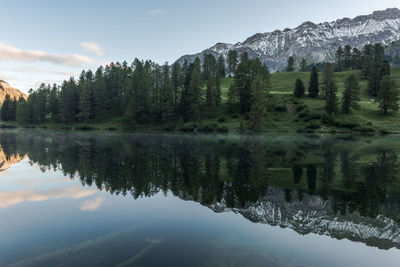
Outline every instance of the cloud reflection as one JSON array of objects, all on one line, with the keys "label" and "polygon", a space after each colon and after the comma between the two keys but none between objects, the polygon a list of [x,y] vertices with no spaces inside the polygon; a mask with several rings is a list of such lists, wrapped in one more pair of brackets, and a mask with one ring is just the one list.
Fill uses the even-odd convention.
[{"label": "cloud reflection", "polygon": [[37,202],[49,200],[60,199],[64,198],[67,199],[79,199],[94,195],[98,192],[95,190],[82,190],[82,188],[77,186],[62,188],[46,191],[40,192],[28,189],[29,190],[12,191],[0,192],[0,208],[4,209],[5,208],[19,204],[25,202]]}]

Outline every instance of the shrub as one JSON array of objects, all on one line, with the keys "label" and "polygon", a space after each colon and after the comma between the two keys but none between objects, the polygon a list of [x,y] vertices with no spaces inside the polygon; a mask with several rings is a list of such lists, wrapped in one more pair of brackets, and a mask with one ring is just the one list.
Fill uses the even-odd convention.
[{"label": "shrub", "polygon": [[231,116],[233,120],[234,119],[238,119],[239,117],[239,115],[235,114]]},{"label": "shrub", "polygon": [[333,125],[340,128],[344,128],[353,129],[361,126],[359,125],[361,124],[354,122],[348,122],[334,121]]},{"label": "shrub", "polygon": [[218,122],[222,123],[225,122],[226,122],[226,118],[224,117],[220,117],[218,120]]},{"label": "shrub", "polygon": [[354,129],[354,131],[362,133],[374,133],[375,131],[376,130],[370,127],[358,127]]},{"label": "shrub", "polygon": [[216,131],[220,133],[228,133],[229,132],[229,128],[225,126],[220,127],[216,128]]},{"label": "shrub", "polygon": [[321,123],[331,125],[334,123],[334,118],[326,113],[323,113],[321,117]]},{"label": "shrub", "polygon": [[275,105],[274,107],[274,111],[279,112],[286,112],[287,110],[286,106],[284,105]]},{"label": "shrub", "polygon": [[87,125],[83,125],[81,126],[77,126],[76,125],[75,130],[87,131],[91,131],[96,130],[96,128],[92,126]]}]

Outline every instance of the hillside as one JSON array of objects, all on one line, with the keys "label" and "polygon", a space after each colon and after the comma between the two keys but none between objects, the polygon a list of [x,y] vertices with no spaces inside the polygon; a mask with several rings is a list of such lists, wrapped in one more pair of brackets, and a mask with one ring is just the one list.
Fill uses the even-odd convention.
[{"label": "hillside", "polygon": [[[320,120],[308,120],[314,116],[321,116],[324,112],[325,100],[320,97],[316,99],[312,99],[307,97],[301,98],[293,98],[293,91],[296,79],[298,78],[302,79],[307,89],[310,73],[308,72],[284,72],[271,74],[271,88],[269,91],[270,95],[268,107],[268,113],[263,131],[270,132],[294,132],[307,126],[314,123],[318,129],[312,130],[341,131],[350,131],[342,127],[326,126],[320,123]],[[378,104],[366,94],[367,86],[367,81],[362,79],[359,70],[334,73],[335,80],[338,86],[338,93],[339,103],[341,103],[342,94],[344,90],[344,82],[347,76],[351,74],[355,75],[360,79],[361,95],[360,107],[359,110],[353,111],[349,114],[343,114],[339,111],[335,116],[336,120],[346,124],[357,123],[362,130],[372,128],[377,132],[380,130],[385,130],[393,132],[400,132],[400,113],[392,113],[384,116],[378,112]],[[226,112],[226,104],[219,109],[219,118],[215,119],[205,120],[199,122],[202,126],[209,125],[218,124],[218,127],[224,127],[229,128],[231,132],[238,132],[240,127],[241,122],[246,124],[246,120],[245,116],[235,114],[233,115]],[[223,104],[227,103],[229,86],[233,83],[233,78],[225,78],[222,83],[222,98]],[[392,76],[400,83],[400,68],[396,67],[392,69]],[[190,123],[187,125],[193,125],[197,123]]]},{"label": "hillside", "polygon": [[221,54],[226,57],[230,49],[235,50],[240,54],[244,52],[248,53],[250,58],[259,58],[268,66],[271,71],[283,70],[285,66],[288,57],[294,56],[299,63],[301,58],[305,58],[310,63],[316,63],[334,60],[336,48],[340,45],[348,45],[360,49],[365,45],[371,43],[380,43],[387,45],[400,39],[400,10],[396,8],[380,11],[376,11],[369,15],[359,16],[353,19],[347,18],[339,19],[335,21],[316,24],[312,22],[308,21],[293,29],[276,30],[276,31],[264,33],[258,33],[241,42],[235,44],[219,43],[214,46],[194,55],[185,55],[176,61],[182,64],[186,60],[193,62],[195,57],[203,58],[206,53],[210,53],[217,57]]},{"label": "hillside", "polygon": [[14,98],[18,99],[22,97],[26,99],[27,99],[27,95],[22,92],[19,90],[12,87],[6,82],[5,81],[0,79],[0,105],[2,104],[7,94]]}]

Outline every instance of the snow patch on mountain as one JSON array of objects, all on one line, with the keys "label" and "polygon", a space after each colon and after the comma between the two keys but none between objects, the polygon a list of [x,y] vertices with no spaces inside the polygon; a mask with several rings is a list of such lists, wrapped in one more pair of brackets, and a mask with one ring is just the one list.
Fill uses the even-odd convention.
[{"label": "snow patch on mountain", "polygon": [[176,61],[181,64],[186,60],[192,63],[196,57],[203,58],[206,53],[210,53],[217,57],[222,54],[226,57],[230,49],[236,50],[239,54],[246,51],[250,58],[260,58],[264,63],[268,65],[271,71],[276,71],[284,69],[288,57],[293,56],[299,62],[301,58],[305,58],[308,62],[312,62],[316,63],[326,61],[331,61],[334,59],[335,51],[339,45],[350,45],[361,50],[364,45],[371,43],[378,43],[389,44],[400,39],[400,10],[396,8],[393,8],[382,11],[375,11],[371,15],[359,16],[353,19],[347,18],[340,19],[332,22],[327,22],[316,24],[308,21],[293,29],[275,30],[277,31],[266,33],[258,33],[250,37],[243,42],[235,44],[219,43],[214,46],[194,55],[185,55]]}]

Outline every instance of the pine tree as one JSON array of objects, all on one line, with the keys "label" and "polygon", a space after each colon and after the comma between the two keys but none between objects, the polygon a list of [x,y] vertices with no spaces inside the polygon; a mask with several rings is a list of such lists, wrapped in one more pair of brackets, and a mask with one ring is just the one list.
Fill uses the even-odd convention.
[{"label": "pine tree", "polygon": [[230,78],[231,76],[231,75],[235,73],[237,65],[238,65],[238,55],[237,51],[233,50],[229,50],[228,53],[228,72]]},{"label": "pine tree", "polygon": [[291,56],[290,56],[287,61],[287,65],[286,70],[288,72],[293,72],[294,70],[294,58]]},{"label": "pine tree", "polygon": [[344,68],[345,70],[349,70],[351,68],[352,64],[352,49],[350,45],[346,45],[344,49]]},{"label": "pine tree", "polygon": [[326,98],[325,110],[329,116],[330,116],[336,112],[337,110],[337,102],[338,100],[336,95],[337,91],[337,86],[332,76],[331,78],[330,78],[326,81],[326,85],[325,90],[326,95],[325,100]]},{"label": "pine tree", "polygon": [[21,97],[18,101],[17,103],[16,120],[21,123],[30,123],[31,121],[31,117],[29,112],[28,111],[28,104],[25,99]]},{"label": "pine tree", "polygon": [[348,113],[350,112],[350,108],[357,109],[359,106],[358,102],[360,101],[360,90],[359,83],[355,76],[353,75],[349,75],[346,80],[345,83],[345,89],[343,93],[342,102],[342,112],[344,113]]},{"label": "pine tree", "polygon": [[374,59],[374,50],[373,45],[369,44],[364,46],[362,54],[362,75],[365,79],[369,76],[371,67],[373,65]]},{"label": "pine tree", "polygon": [[327,93],[327,90],[328,84],[330,80],[333,80],[333,68],[331,63],[325,63],[324,67],[323,78],[322,86],[323,96],[326,100]]},{"label": "pine tree", "polygon": [[307,62],[305,58],[303,58],[300,63],[300,71],[302,72],[306,72],[307,70]]},{"label": "pine tree", "polygon": [[190,66],[187,72],[185,80],[185,86],[184,90],[182,94],[181,109],[183,120],[186,121],[195,120],[200,118],[201,96],[202,79],[200,63],[200,59],[197,57],[194,62]]},{"label": "pine tree", "polygon": [[305,88],[303,83],[301,79],[297,79],[295,85],[294,91],[293,93],[295,97],[299,98],[304,96],[305,92]]},{"label": "pine tree", "polygon": [[163,123],[171,123],[173,119],[174,115],[174,91],[173,87],[171,83],[169,72],[169,65],[166,63],[163,67],[162,73],[163,79],[162,77],[161,98],[161,119]]},{"label": "pine tree", "polygon": [[224,56],[222,54],[218,57],[218,61],[217,65],[218,64],[217,68],[218,68],[219,75],[221,78],[225,78],[226,77],[226,73],[225,60]]},{"label": "pine tree", "polygon": [[353,48],[352,55],[352,69],[361,69],[362,67],[362,55],[361,51],[356,48]]},{"label": "pine tree", "polygon": [[86,72],[82,71],[79,82],[79,86],[81,91],[80,95],[80,99],[79,106],[80,112],[79,116],[81,121],[88,122],[93,116],[93,102],[94,104],[93,97],[93,74],[90,70]]},{"label": "pine tree", "polygon": [[257,75],[252,83],[251,88],[251,95],[253,99],[251,109],[249,113],[249,128],[256,131],[261,130],[263,126],[266,114],[266,104],[267,90],[268,86],[260,75]]},{"label": "pine tree", "polygon": [[317,68],[314,66],[313,65],[312,71],[310,75],[309,86],[308,90],[310,98],[314,98],[318,97],[319,91],[319,77]]},{"label": "pine tree", "polygon": [[11,98],[9,94],[6,94],[5,100],[4,100],[2,105],[1,108],[1,120],[4,121],[8,121],[9,119],[9,111],[11,103]]},{"label": "pine tree", "polygon": [[203,77],[204,81],[206,81],[216,72],[217,68],[217,62],[215,58],[212,54],[206,54],[204,55],[203,70]]},{"label": "pine tree", "polygon": [[178,109],[179,97],[181,93],[182,81],[182,75],[183,77],[182,69],[179,63],[176,63],[172,66],[171,81],[174,94],[174,112],[178,113]]},{"label": "pine tree", "polygon": [[106,105],[105,106],[106,98],[106,89],[107,91],[105,80],[103,74],[103,68],[99,67],[96,72],[95,74],[94,83],[94,91],[93,89],[94,95],[94,107],[95,105],[94,111],[95,115],[97,118],[101,118],[105,115]]},{"label": "pine tree", "polygon": [[379,103],[379,110],[384,114],[386,114],[391,110],[395,112],[398,110],[399,92],[397,84],[395,80],[391,77],[387,75],[382,78],[380,86],[381,87],[378,95],[377,99]]},{"label": "pine tree", "polygon": [[336,52],[336,71],[343,71],[344,67],[344,51],[342,47],[343,46],[339,46]]}]

